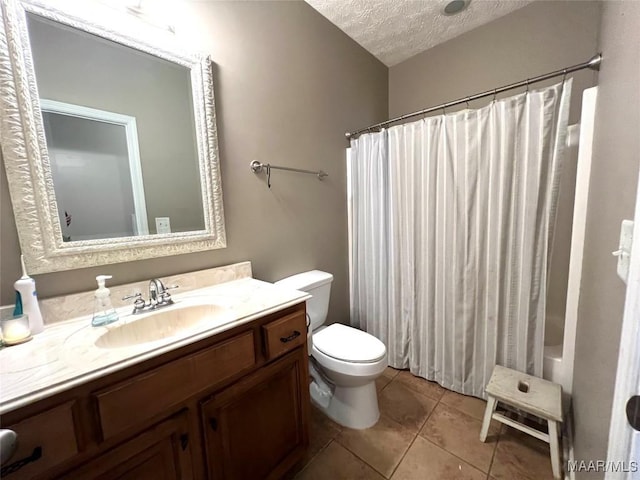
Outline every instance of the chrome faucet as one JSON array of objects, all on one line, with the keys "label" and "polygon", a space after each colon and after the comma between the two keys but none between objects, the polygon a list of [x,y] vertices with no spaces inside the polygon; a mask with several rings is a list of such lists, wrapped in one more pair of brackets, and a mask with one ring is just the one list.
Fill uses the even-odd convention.
[{"label": "chrome faucet", "polygon": [[161,280],[155,278],[150,280],[149,287],[150,308],[153,309],[168,305],[170,305],[174,303],[168,291],[169,289],[173,288],[177,288],[177,286],[165,287]]},{"label": "chrome faucet", "polygon": [[161,280],[154,278],[149,281],[149,302],[146,302],[143,298],[141,292],[123,297],[123,300],[127,300],[135,298],[134,305],[133,314],[141,313],[147,308],[150,310],[154,310],[174,303],[168,290],[178,288],[178,285],[174,285],[169,287],[165,287]]}]

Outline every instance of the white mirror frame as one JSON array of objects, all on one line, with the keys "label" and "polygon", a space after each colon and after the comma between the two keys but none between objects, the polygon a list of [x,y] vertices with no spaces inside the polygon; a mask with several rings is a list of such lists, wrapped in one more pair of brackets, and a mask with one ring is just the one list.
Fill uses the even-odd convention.
[{"label": "white mirror frame", "polygon": [[[29,272],[34,274],[68,270],[214,249],[226,247],[226,240],[218,150],[212,68],[209,57],[182,52],[170,33],[145,25],[141,20],[90,1],[64,0],[0,0],[0,141],[20,244]],[[26,12],[32,13],[173,62],[190,69],[194,107],[198,159],[200,171],[205,230],[197,231],[68,242],[64,242],[56,202],[26,21]],[[144,40],[140,40],[140,32],[144,32]]]}]

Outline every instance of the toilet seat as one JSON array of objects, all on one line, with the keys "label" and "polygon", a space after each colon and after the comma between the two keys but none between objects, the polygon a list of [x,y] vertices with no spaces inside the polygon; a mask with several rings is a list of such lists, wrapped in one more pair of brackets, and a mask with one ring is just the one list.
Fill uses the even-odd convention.
[{"label": "toilet seat", "polygon": [[381,341],[372,335],[363,331],[341,324],[335,323],[313,334],[313,346],[319,351],[327,356],[343,362],[354,363],[375,363],[385,357],[386,353],[386,347]]},{"label": "toilet seat", "polygon": [[325,354],[313,346],[312,349],[312,356],[323,369],[328,369],[334,372],[351,377],[375,377],[380,375],[385,369],[388,363],[386,353],[382,358],[375,362],[363,363],[348,362],[334,358]]}]

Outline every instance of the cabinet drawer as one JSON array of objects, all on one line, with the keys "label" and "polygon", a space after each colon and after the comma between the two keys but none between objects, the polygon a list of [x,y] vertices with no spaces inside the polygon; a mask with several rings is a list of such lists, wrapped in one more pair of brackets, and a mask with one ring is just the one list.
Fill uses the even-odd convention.
[{"label": "cabinet drawer", "polygon": [[254,341],[253,331],[249,331],[231,339],[189,356],[182,358],[94,394],[97,405],[99,419],[104,440],[146,421],[174,406],[180,404],[190,397],[235,375],[252,369],[255,364]]},{"label": "cabinet drawer", "polygon": [[[79,452],[76,436],[73,415],[74,402],[69,402],[31,417],[21,422],[2,428],[9,428],[17,433],[17,450],[8,462],[3,465],[2,478],[14,479],[32,478],[61,463],[71,458]],[[19,461],[28,458],[34,458],[19,469],[13,470]]]},{"label": "cabinet drawer", "polygon": [[293,349],[305,343],[306,339],[306,318],[304,312],[297,312],[277,320],[270,322],[262,327],[263,331],[265,346],[265,353],[268,359],[276,358]]}]

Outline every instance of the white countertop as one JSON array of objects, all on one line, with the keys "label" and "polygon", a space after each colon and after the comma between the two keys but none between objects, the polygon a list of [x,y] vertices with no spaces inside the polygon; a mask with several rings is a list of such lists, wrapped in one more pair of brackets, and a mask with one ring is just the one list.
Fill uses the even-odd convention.
[{"label": "white countertop", "polygon": [[174,295],[175,305],[161,308],[158,312],[181,308],[191,305],[215,304],[223,308],[223,312],[214,316],[210,322],[204,322],[169,338],[117,348],[103,348],[96,346],[95,341],[104,333],[123,324],[144,318],[147,314],[131,315],[132,307],[119,308],[120,321],[104,327],[91,327],[91,315],[51,325],[27,343],[0,349],[0,415],[105,375],[211,336],[276,311],[292,306],[308,299],[310,295],[251,278],[244,278],[233,281]]}]

